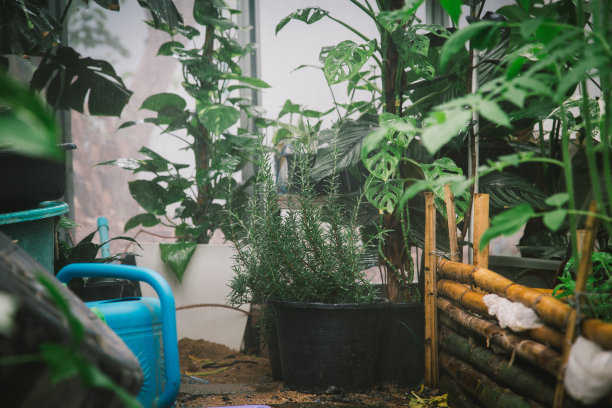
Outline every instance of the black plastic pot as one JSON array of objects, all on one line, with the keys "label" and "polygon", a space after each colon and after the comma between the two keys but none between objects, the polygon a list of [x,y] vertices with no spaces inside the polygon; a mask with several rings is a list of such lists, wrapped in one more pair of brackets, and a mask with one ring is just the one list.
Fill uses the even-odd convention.
[{"label": "black plastic pot", "polygon": [[[64,195],[66,184],[66,166],[64,161],[55,161],[47,159],[27,156],[14,152],[4,151],[0,153],[0,213],[25,210],[38,207],[39,202],[57,200]],[[63,151],[77,148],[73,143],[58,145]]]},{"label": "black plastic pot", "polygon": [[374,382],[374,367],[377,359],[378,343],[385,303],[365,304],[331,304],[288,302],[277,302],[273,304],[276,315],[276,323],[283,378],[286,386],[295,390],[306,392],[323,392],[331,386],[336,386],[349,392],[364,391],[370,388]]},{"label": "black plastic pot", "polygon": [[107,300],[142,296],[140,286],[138,281],[132,281],[123,279],[105,278],[89,278],[85,279],[74,279],[68,283],[68,288],[74,293],[84,302]]},{"label": "black plastic pot", "polygon": [[424,303],[388,303],[385,307],[378,352],[378,359],[375,370],[375,381],[380,382],[392,383],[404,387],[409,387],[417,385],[423,380],[424,374]]}]

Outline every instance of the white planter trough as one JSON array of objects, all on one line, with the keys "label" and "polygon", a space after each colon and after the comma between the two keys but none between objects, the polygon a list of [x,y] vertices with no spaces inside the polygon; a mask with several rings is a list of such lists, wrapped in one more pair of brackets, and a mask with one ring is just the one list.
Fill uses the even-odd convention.
[{"label": "white planter trough", "polygon": [[[234,254],[234,247],[225,245],[199,245],[180,283],[172,271],[161,261],[159,243],[141,243],[143,250],[136,248],[140,256],[136,257],[136,262],[138,266],[149,268],[161,274],[167,281],[172,289],[177,307],[199,304],[213,304],[226,305],[230,291],[229,284],[234,274],[232,268],[232,258]],[[222,344],[234,350],[240,350],[244,334],[248,315],[239,311],[220,307],[198,307],[176,311],[178,339],[184,338],[201,339]],[[145,283],[141,283],[141,287],[143,296],[156,296],[152,288]],[[241,310],[248,311],[248,305],[244,305]]]}]

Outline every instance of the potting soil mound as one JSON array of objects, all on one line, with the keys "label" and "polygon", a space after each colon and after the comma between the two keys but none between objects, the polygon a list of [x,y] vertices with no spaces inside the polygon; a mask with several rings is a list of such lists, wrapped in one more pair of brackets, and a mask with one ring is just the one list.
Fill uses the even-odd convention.
[{"label": "potting soil mound", "polygon": [[[420,408],[440,406],[443,401],[439,398],[428,399],[436,394],[428,390],[419,390],[399,389],[391,385],[378,385],[367,393],[346,393],[342,390],[332,387],[324,394],[311,394],[292,391],[284,387],[283,382],[272,382],[268,357],[243,354],[222,345],[202,340],[185,339],[179,340],[179,353],[182,385],[176,404],[177,408],[213,407],[239,405],[269,405],[275,408],[331,408],[338,407],[347,408],[373,406],[394,408],[407,406]],[[413,392],[419,395],[418,401]]]}]

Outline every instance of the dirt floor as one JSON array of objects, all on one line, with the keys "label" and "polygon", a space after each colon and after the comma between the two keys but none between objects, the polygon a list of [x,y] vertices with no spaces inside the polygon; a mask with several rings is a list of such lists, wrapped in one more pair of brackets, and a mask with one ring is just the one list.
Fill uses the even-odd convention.
[{"label": "dirt floor", "polygon": [[372,406],[393,408],[398,407],[422,408],[429,407],[446,407],[446,400],[427,390],[398,389],[392,385],[378,385],[367,393],[359,394],[348,394],[334,387],[323,394],[310,394],[292,391],[284,387],[283,383],[272,381],[268,358],[243,354],[228,348],[222,345],[201,340],[181,339],[179,343],[180,364],[182,376],[181,385],[176,407],[215,407],[235,405],[267,405],[286,408],[309,407],[315,408],[338,407],[355,407]]}]

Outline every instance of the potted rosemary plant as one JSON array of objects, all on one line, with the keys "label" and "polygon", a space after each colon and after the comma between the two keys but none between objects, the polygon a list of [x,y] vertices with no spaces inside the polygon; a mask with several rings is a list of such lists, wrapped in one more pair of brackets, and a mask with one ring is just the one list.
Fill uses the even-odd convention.
[{"label": "potted rosemary plant", "polygon": [[279,196],[269,161],[262,150],[255,190],[247,205],[245,221],[230,206],[231,224],[236,250],[234,269],[235,277],[231,283],[231,302],[235,304],[255,303],[263,305],[263,330],[273,352],[274,340],[271,336],[276,328],[283,379],[286,385],[294,389],[314,392],[321,391],[332,385],[346,389],[364,389],[372,384],[383,302],[378,304],[375,290],[362,273],[360,258],[368,244],[361,239],[357,225],[358,204],[349,209],[342,206],[336,191],[336,177],[332,176],[327,187],[327,196],[320,198],[315,194],[307,156],[297,156],[298,192],[290,196],[284,209],[279,204]]}]

